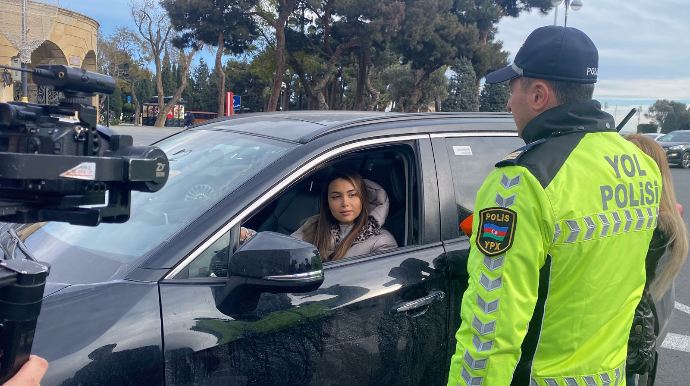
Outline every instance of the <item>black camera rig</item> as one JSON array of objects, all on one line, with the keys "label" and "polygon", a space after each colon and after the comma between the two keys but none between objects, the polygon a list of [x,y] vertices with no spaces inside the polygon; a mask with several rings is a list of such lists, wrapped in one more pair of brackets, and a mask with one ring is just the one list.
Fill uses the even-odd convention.
[{"label": "black camera rig", "polygon": [[[97,126],[97,109],[90,103],[96,93],[111,94],[116,87],[112,77],[65,66],[38,66],[32,70],[1,67],[32,73],[34,83],[40,86],[50,86],[64,94],[58,106],[53,106],[16,102],[0,103],[0,222],[29,223],[48,221],[68,222],[77,225],[95,226],[101,223],[121,223],[129,220],[131,191],[156,192],[164,186],[169,174],[168,160],[163,150],[150,146],[133,146],[132,136],[118,135],[109,129]],[[49,266],[36,261],[15,232],[10,230],[14,250],[1,246],[4,258],[0,260],[0,384],[10,378],[28,359],[39,313]],[[14,257],[17,249],[25,256],[21,259]]]}]

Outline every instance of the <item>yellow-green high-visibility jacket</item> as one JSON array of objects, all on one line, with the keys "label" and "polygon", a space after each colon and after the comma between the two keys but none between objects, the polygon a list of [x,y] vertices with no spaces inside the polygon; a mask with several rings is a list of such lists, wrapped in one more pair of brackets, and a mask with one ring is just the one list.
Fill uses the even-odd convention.
[{"label": "yellow-green high-visibility jacket", "polygon": [[477,195],[468,267],[469,283],[461,304],[461,325],[457,333],[456,354],[452,357],[448,385],[523,386],[624,385],[627,344],[634,311],[641,297],[645,281],[645,259],[657,218],[661,188],[661,177],[656,163],[615,131],[613,117],[602,111],[597,101],[584,101],[559,106],[540,115],[528,124],[521,135],[528,145],[506,156],[488,177]]}]

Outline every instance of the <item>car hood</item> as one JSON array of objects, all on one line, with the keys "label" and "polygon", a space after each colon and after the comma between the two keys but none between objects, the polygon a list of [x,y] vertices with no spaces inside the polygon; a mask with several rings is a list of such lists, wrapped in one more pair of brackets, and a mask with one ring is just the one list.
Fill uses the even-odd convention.
[{"label": "car hood", "polygon": [[41,312],[37,322],[32,353],[48,360],[51,365],[41,383],[45,386],[92,385],[163,385],[162,337],[158,291],[157,283],[141,283],[118,280],[104,283],[64,285],[49,282],[46,286],[46,294],[53,292],[43,300]]},{"label": "car hood", "polygon": [[61,283],[47,282],[45,286],[43,297],[45,298],[58,292],[70,286],[70,284]]}]

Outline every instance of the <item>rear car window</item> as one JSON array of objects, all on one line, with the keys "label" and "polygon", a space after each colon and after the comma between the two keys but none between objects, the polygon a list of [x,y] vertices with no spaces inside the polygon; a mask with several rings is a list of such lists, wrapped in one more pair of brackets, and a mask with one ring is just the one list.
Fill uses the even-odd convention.
[{"label": "rear car window", "polygon": [[663,142],[690,142],[690,133],[682,133],[672,132],[658,139],[658,141]]},{"label": "rear car window", "polygon": [[517,148],[524,146],[523,140],[515,136],[505,137],[475,137],[447,138],[446,142],[450,163],[458,213],[459,221],[463,220],[473,213],[477,192],[488,175],[493,170],[496,163]]}]

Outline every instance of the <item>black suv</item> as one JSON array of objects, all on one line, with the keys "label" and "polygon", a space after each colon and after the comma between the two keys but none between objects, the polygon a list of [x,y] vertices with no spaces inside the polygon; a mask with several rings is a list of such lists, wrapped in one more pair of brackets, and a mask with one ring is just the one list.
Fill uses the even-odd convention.
[{"label": "black suv", "polygon": [[[34,353],[52,362],[42,385],[444,385],[459,323],[461,298],[467,284],[467,260],[470,243],[458,225],[473,212],[476,192],[497,161],[523,144],[508,113],[391,114],[360,112],[289,112],[242,115],[205,122],[157,143],[170,158],[171,172],[167,185],[155,194],[132,193],[132,220],[123,224],[107,224],[92,228],[59,223],[12,225],[36,257],[52,265],[34,343]],[[390,210],[384,226],[396,238],[399,248],[322,264],[310,244],[286,237],[319,210],[319,193],[328,173],[339,168],[350,168],[386,189]],[[671,290],[655,308],[662,322],[658,329],[663,342],[675,301]],[[239,247],[239,226],[255,229],[261,233]]]},{"label": "black suv", "polygon": [[666,152],[669,164],[679,166],[685,169],[690,168],[690,130],[679,130],[670,132],[657,140]]}]

